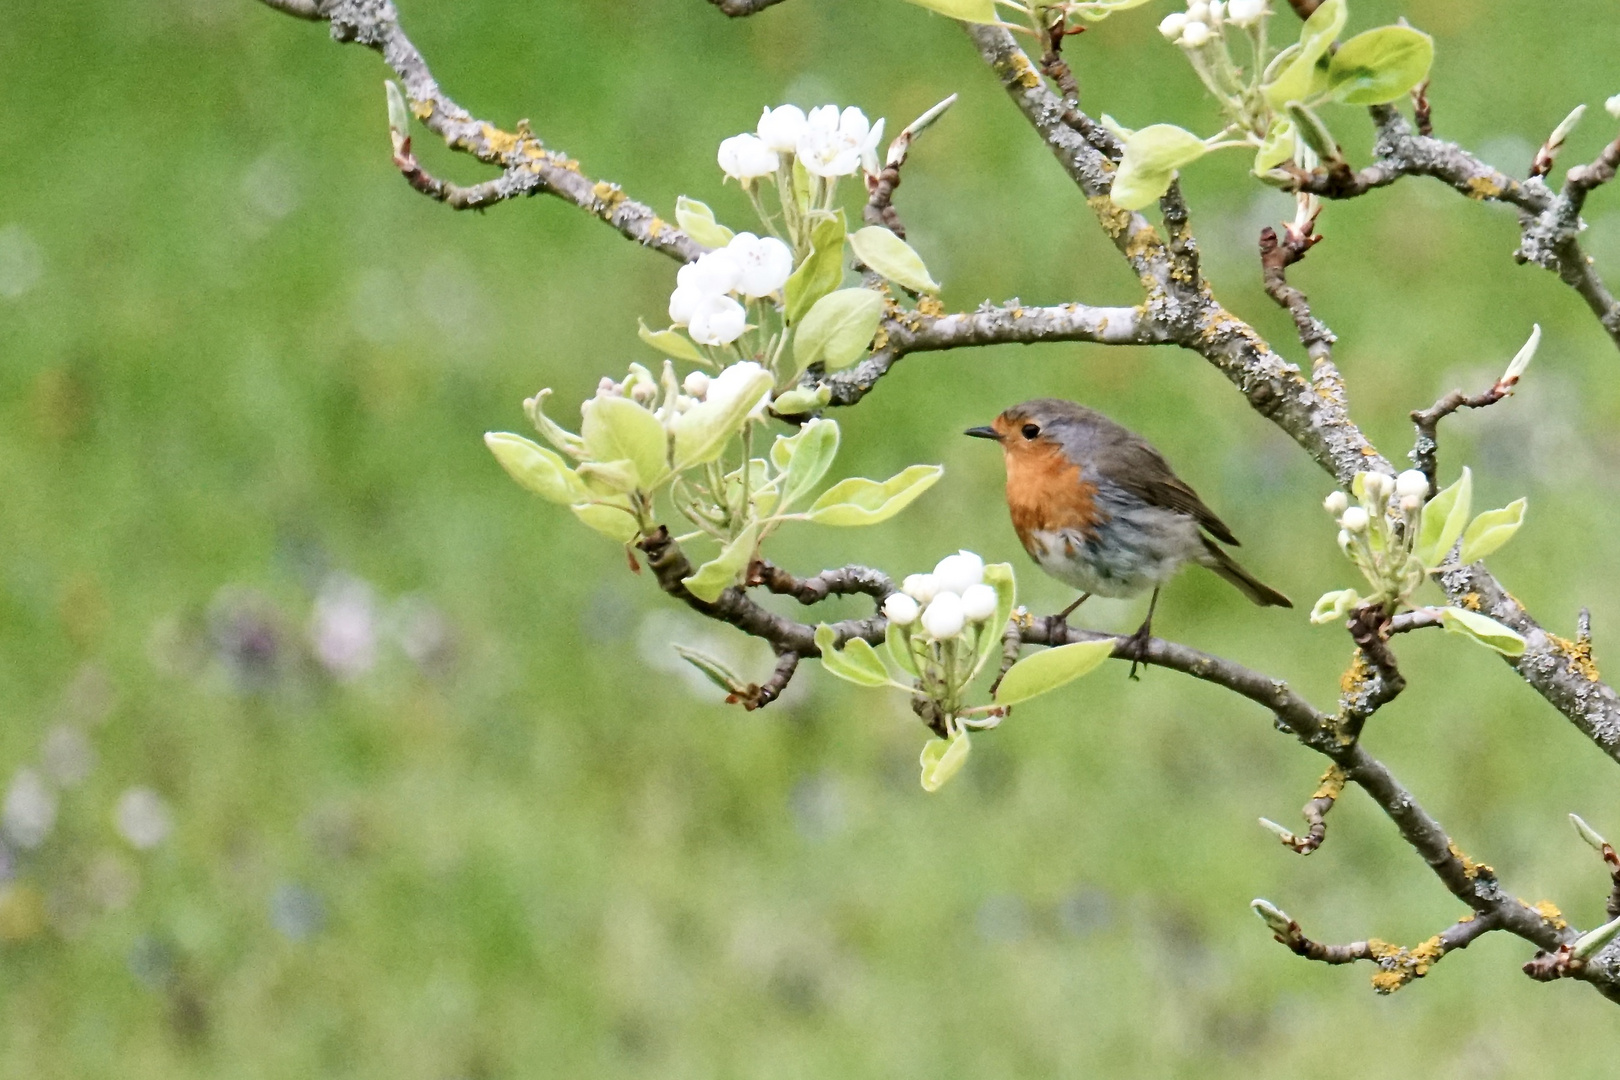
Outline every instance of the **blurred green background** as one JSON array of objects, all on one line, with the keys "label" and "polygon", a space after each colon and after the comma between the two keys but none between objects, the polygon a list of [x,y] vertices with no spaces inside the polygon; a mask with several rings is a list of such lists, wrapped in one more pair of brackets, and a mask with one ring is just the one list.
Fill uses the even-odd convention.
[{"label": "blurred green background", "polygon": [[[1268,896],[1322,940],[1423,940],[1461,909],[1354,790],[1309,861],[1286,853],[1254,819],[1294,822],[1323,765],[1246,702],[1161,670],[1132,685],[1118,667],[1019,712],[937,796],[917,786],[922,730],[900,700],[838,684],[807,664],[784,702],[748,715],[678,671],[671,640],[712,648],[762,679],[769,656],[672,605],[608,543],[512,485],[479,443],[485,429],[523,429],[520,399],[547,385],[569,404],[646,352],[635,318],[660,319],[675,268],[555,199],[457,215],[410,192],[389,163],[379,59],[248,0],[83,0],[0,21],[7,98],[0,205],[0,781],[7,785],[0,940],[0,1074],[22,1077],[1383,1077],[1612,1077],[1614,1009],[1580,984],[1536,985],[1517,973],[1526,945],[1490,936],[1389,1000],[1369,991],[1368,970],[1308,965],[1274,944],[1246,906]],[[688,192],[742,227],[746,205],[714,168],[714,146],[776,102],[856,104],[897,126],[953,90],[962,102],[914,153],[897,205],[953,309],[1001,299],[1135,303],[1134,284],[1080,199],[950,23],[893,0],[794,0],[749,21],[727,21],[703,2],[403,2],[405,24],[450,94],[482,117],[535,131],[666,213]],[[1514,214],[1415,180],[1326,212],[1323,243],[1293,275],[1335,330],[1358,417],[1392,459],[1411,445],[1407,411],[1458,385],[1482,389],[1540,321],[1547,341],[1518,397],[1446,424],[1442,471],[1473,465],[1483,506],[1529,495],[1529,524],[1492,564],[1535,614],[1560,633],[1590,604],[1602,663],[1620,618],[1617,355],[1583,305],[1549,273],[1513,266]],[[1319,506],[1327,478],[1190,353],[1065,345],[912,357],[852,412],[837,476],[943,461],[947,478],[903,516],[873,531],[789,531],[773,556],[801,572],[858,559],[903,575],[961,546],[1016,564],[1029,603],[1055,609],[1068,595],[1028,565],[1000,508],[998,455],[957,433],[1025,397],[1071,395],[1145,433],[1241,535],[1248,567],[1301,602],[1352,582]],[[1370,725],[1367,740],[1458,838],[1526,900],[1554,899],[1582,926],[1600,920],[1608,878],[1566,824],[1569,810],[1620,833],[1614,766],[1489,654],[1432,633],[1399,643],[1413,686]],[[1439,40],[1432,98],[1439,130],[1522,176],[1537,144],[1573,105],[1614,94],[1610,3],[1356,2],[1352,30],[1405,15]],[[1349,642],[1295,612],[1259,611],[1210,575],[1190,572],[1164,596],[1159,632],[1264,667],[1328,706]],[[1152,29],[1167,1],[1113,19],[1069,45],[1091,113],[1211,129],[1214,117],[1184,62]],[[1297,358],[1289,324],[1259,291],[1255,235],[1292,212],[1233,156],[1198,164],[1185,179],[1220,296]],[[1605,190],[1589,206],[1591,252],[1620,274],[1620,204]],[[1571,141],[1569,160],[1589,160],[1614,131],[1599,108]],[[418,139],[428,167],[467,182],[489,174]],[[1091,625],[1132,628],[1142,605],[1092,602]],[[1347,109],[1332,120],[1364,160],[1366,119]]]}]

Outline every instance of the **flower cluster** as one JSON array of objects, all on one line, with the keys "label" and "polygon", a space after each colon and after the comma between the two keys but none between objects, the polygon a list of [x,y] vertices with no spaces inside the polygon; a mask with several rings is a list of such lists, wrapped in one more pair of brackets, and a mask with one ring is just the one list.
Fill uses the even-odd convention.
[{"label": "flower cluster", "polygon": [[1219,35],[1227,23],[1246,29],[1256,26],[1269,12],[1265,0],[1212,0],[1190,0],[1186,12],[1177,12],[1164,17],[1159,26],[1160,31],[1168,40],[1188,48],[1198,48],[1208,43],[1212,37]]},{"label": "flower cluster", "polygon": [[873,125],[859,108],[827,105],[811,109],[808,114],[792,104],[764,109],[754,133],[743,133],[724,140],[719,146],[718,163],[727,176],[749,185],[762,178],[784,174],[796,159],[809,174],[826,180],[852,175],[864,166],[869,174],[876,175],[880,170],[876,149],[883,135],[884,119]]},{"label": "flower cluster", "polygon": [[723,346],[738,340],[748,328],[748,312],[733,295],[756,301],[779,293],[794,270],[793,251],[779,239],[742,232],[733,236],[726,247],[708,252],[694,262],[682,266],[677,274],[677,287],[671,294],[668,312],[673,325],[686,327],[692,340],[700,345]]},{"label": "flower cluster", "polygon": [[884,614],[896,625],[907,629],[917,622],[929,641],[938,642],[960,637],[969,626],[977,630],[996,613],[998,600],[996,589],[984,582],[985,567],[982,559],[974,553],[961,551],[941,560],[931,574],[912,574],[905,579],[901,591],[890,595],[883,605]]}]

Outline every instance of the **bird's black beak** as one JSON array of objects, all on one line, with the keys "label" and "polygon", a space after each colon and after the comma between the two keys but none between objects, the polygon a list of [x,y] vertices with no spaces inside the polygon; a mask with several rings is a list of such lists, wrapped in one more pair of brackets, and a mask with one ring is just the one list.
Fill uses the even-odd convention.
[{"label": "bird's black beak", "polygon": [[967,429],[963,434],[973,437],[990,439],[999,441],[1000,436],[992,427],[984,426]]}]

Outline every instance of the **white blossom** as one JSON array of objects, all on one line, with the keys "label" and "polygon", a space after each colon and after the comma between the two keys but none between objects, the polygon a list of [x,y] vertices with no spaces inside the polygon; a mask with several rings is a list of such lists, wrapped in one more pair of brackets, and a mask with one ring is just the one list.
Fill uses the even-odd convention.
[{"label": "white blossom", "polygon": [[866,173],[874,177],[879,176],[882,171],[883,165],[878,156],[877,147],[882,139],[886,122],[885,118],[880,118],[872,127],[867,137],[863,142],[861,151],[863,168]]},{"label": "white blossom", "polygon": [[793,252],[785,243],[773,237],[760,237],[744,231],[735,235],[725,249],[735,260],[739,268],[736,290],[748,298],[759,298],[775,293],[785,285],[793,270]]},{"label": "white blossom", "polygon": [[940,592],[954,592],[959,598],[972,586],[983,582],[984,563],[978,555],[964,550],[942,559],[932,573]]},{"label": "white blossom", "polygon": [[727,176],[745,183],[775,173],[780,163],[779,155],[755,135],[745,133],[728,138],[720,143],[717,158],[720,166]]},{"label": "white blossom", "polygon": [[[797,148],[798,157],[808,172],[827,179],[854,174],[861,166],[864,151],[875,147],[874,129],[862,111],[854,106],[844,109],[841,114],[836,105],[826,105],[811,110]],[[881,137],[882,130],[878,128],[875,135]]]},{"label": "white blossom", "polygon": [[1229,0],[1226,15],[1227,20],[1239,26],[1248,27],[1260,20],[1266,13],[1266,7],[1265,0]]},{"label": "white blossom", "polygon": [[692,312],[688,325],[688,332],[693,341],[701,345],[720,346],[732,343],[747,330],[747,313],[743,306],[734,299],[725,295],[709,295],[700,299]]},{"label": "white blossom", "polygon": [[960,596],[953,592],[939,592],[928,605],[921,615],[922,626],[929,637],[935,640],[943,640],[955,637],[961,633],[965,625],[965,614]]},{"label": "white blossom", "polygon": [[1344,513],[1349,504],[1347,495],[1341,491],[1334,491],[1325,498],[1323,504],[1324,508],[1328,513],[1336,518]]},{"label": "white blossom", "polygon": [[807,124],[806,114],[796,106],[789,104],[772,109],[766,106],[757,126],[757,136],[770,150],[780,153],[794,153]]},{"label": "white blossom", "polygon": [[933,575],[929,574],[913,574],[907,576],[902,583],[902,591],[920,603],[925,604],[932,600],[939,590]]},{"label": "white blossom", "polygon": [[1427,494],[1429,485],[1426,475],[1417,469],[1403,471],[1395,480],[1395,492],[1403,501],[1410,497],[1424,498]]},{"label": "white blossom", "polygon": [[883,612],[891,622],[899,626],[907,626],[915,622],[920,613],[920,607],[917,601],[903,592],[896,592],[889,595],[884,601]]},{"label": "white blossom", "polygon": [[1182,12],[1174,12],[1167,16],[1160,22],[1159,27],[1161,34],[1172,42],[1177,41],[1181,36],[1189,20],[1186,14]]},{"label": "white blossom", "polygon": [[726,294],[736,290],[742,271],[735,255],[726,248],[705,253],[694,262],[683,265],[677,273],[677,286],[687,286],[708,294]]},{"label": "white blossom", "polygon": [[1186,25],[1182,33],[1179,44],[1192,48],[1197,48],[1207,43],[1213,35],[1209,26],[1202,21],[1191,20]]},{"label": "white blossom", "polygon": [[999,598],[995,589],[989,585],[981,583],[969,586],[961,595],[964,614],[969,622],[980,623],[994,616],[998,606]]},{"label": "white blossom", "polygon": [[[742,361],[731,365],[710,380],[707,389],[706,401],[710,403],[719,402],[728,404],[747,391],[760,375],[765,373],[765,368],[753,361]],[[768,399],[766,394],[750,413],[750,417],[761,416]]]}]

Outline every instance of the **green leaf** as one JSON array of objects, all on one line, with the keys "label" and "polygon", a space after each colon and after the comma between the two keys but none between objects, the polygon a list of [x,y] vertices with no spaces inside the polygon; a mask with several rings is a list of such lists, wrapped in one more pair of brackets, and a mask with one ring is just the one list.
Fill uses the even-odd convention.
[{"label": "green leaf", "polygon": [[1286,107],[1298,139],[1302,140],[1322,159],[1331,161],[1342,158],[1337,140],[1320,117],[1311,108],[1297,101],[1290,101]]},{"label": "green leaf", "polygon": [[985,566],[982,581],[996,590],[998,601],[996,615],[985,625],[978,653],[970,678],[976,677],[992,659],[1000,655],[1003,642],[1002,637],[1007,628],[1016,600],[1015,576],[1011,564],[999,563]]},{"label": "green leaf", "polygon": [[796,388],[777,395],[772,401],[770,409],[774,414],[784,417],[802,416],[827,405],[831,397],[831,387],[822,384],[814,389]]},{"label": "green leaf", "polygon": [[1424,507],[1421,530],[1413,551],[1429,569],[1438,567],[1461,536],[1469,519],[1471,506],[1471,472],[1465,466],[1458,481],[1438,493]]},{"label": "green leaf", "polygon": [[1113,14],[1143,5],[1151,0],[1089,0],[1073,8],[1074,13],[1086,21],[1099,22]]},{"label": "green leaf", "polygon": [[784,510],[808,494],[826,473],[838,451],[841,433],[837,422],[827,419],[815,419],[806,423],[795,436],[786,440],[779,439],[777,444],[788,443],[792,448],[788,453],[789,460],[783,476],[781,506]]},{"label": "green leaf", "polygon": [[756,522],[751,524],[724,547],[716,558],[705,563],[693,574],[682,579],[682,583],[691,594],[701,600],[712,604],[728,588],[738,583],[753,558],[760,525]]},{"label": "green leaf", "polygon": [[592,493],[609,495],[623,495],[635,491],[640,485],[638,470],[632,461],[626,459],[613,462],[584,462],[578,468],[578,474],[585,482]]},{"label": "green leaf", "polygon": [[829,372],[848,366],[865,354],[882,318],[884,303],[879,293],[861,287],[835,291],[819,300],[804,317],[794,332],[793,347],[796,374],[813,364],[821,361]]},{"label": "green leaf", "polygon": [[887,626],[886,643],[890,656],[900,668],[915,677],[920,675],[917,658],[910,646],[910,635],[906,633],[906,628],[902,628],[891,621]]},{"label": "green leaf", "polygon": [[706,204],[682,195],[677,198],[676,218],[678,226],[698,243],[710,248],[721,248],[726,246],[734,236],[733,231],[717,222],[712,211]]},{"label": "green leaf", "polygon": [[998,704],[1011,705],[1026,701],[1057,688],[1096,669],[1112,654],[1116,643],[1112,638],[1095,641],[1079,642],[1047,649],[1020,660],[1008,672],[995,695]]},{"label": "green leaf", "polygon": [[843,282],[845,269],[844,254],[846,227],[842,214],[825,216],[814,223],[811,232],[812,251],[790,276],[784,288],[786,322],[793,326],[823,297],[835,291]]},{"label": "green leaf", "polygon": [[823,667],[831,674],[850,682],[867,687],[882,687],[890,683],[888,671],[873,647],[862,638],[849,638],[841,651],[835,647],[835,632],[831,626],[822,623],[815,631],[815,643],[820,651]]},{"label": "green leaf", "polygon": [[810,211],[811,195],[811,180],[810,175],[804,167],[802,160],[795,156],[790,176],[792,196],[801,217],[808,215]]},{"label": "green leaf", "polygon": [[924,791],[934,793],[962,769],[971,751],[971,744],[967,730],[963,729],[948,741],[936,738],[929,740],[920,754],[921,782]]},{"label": "green leaf", "polygon": [[686,336],[673,329],[653,331],[648,328],[643,320],[638,320],[639,329],[638,334],[641,340],[667,356],[712,367],[712,362],[706,358]]},{"label": "green leaf", "polygon": [[1359,595],[1353,588],[1325,593],[1316,603],[1310,615],[1310,621],[1316,625],[1325,625],[1345,618],[1351,610],[1361,602]]},{"label": "green leaf", "polygon": [[1391,25],[1364,32],[1343,43],[1331,58],[1328,75],[1329,92],[1336,101],[1351,105],[1373,105],[1387,103],[1401,98],[1427,77],[1434,57],[1433,40],[1427,35],[1408,26]]},{"label": "green leaf", "polygon": [[1268,102],[1276,109],[1282,109],[1289,101],[1305,101],[1318,94],[1325,85],[1327,73],[1326,55],[1346,22],[1349,13],[1344,0],[1324,0],[1301,28],[1299,52],[1264,90]]},{"label": "green leaf", "polygon": [[485,435],[486,444],[506,472],[524,488],[550,501],[567,505],[589,498],[589,493],[580,479],[566,464],[560,456],[519,435],[492,432]]},{"label": "green leaf", "polygon": [[1266,173],[1294,157],[1296,146],[1296,133],[1292,121],[1284,117],[1278,117],[1272,123],[1256,155],[1253,170],[1256,174]]},{"label": "green leaf", "polygon": [[577,518],[592,529],[622,543],[628,543],[639,537],[639,529],[635,517],[628,512],[628,507],[615,503],[598,502],[577,504],[570,508]]},{"label": "green leaf", "polygon": [[914,465],[881,484],[866,478],[851,478],[840,482],[822,494],[810,508],[808,519],[819,524],[843,527],[863,526],[879,523],[897,514],[936,482],[943,473],[943,467],[930,465]]},{"label": "green leaf", "polygon": [[910,2],[952,18],[970,22],[994,24],[998,22],[994,0],[910,0]]},{"label": "green leaf", "polygon": [[746,684],[721,662],[700,652],[675,643],[673,648],[679,656],[691,664],[715,685],[731,694],[740,694],[746,690]]},{"label": "green leaf", "polygon": [[556,448],[579,461],[588,457],[583,440],[580,436],[564,429],[544,414],[544,402],[554,392],[548,388],[540,390],[534,397],[524,401],[525,411],[538,431]]},{"label": "green leaf", "polygon": [[859,230],[849,238],[856,258],[880,275],[915,292],[937,294],[941,287],[929,274],[923,260],[909,244],[887,228],[880,226],[868,226]]},{"label": "green leaf", "polygon": [[1520,498],[1504,508],[1488,511],[1477,516],[1463,534],[1460,562],[1466,565],[1489,556],[1507,543],[1521,527],[1527,508],[1527,499]]},{"label": "green leaf", "polygon": [[749,413],[771,389],[774,380],[768,372],[762,371],[754,376],[745,390],[729,400],[710,400],[693,407],[672,421],[674,449],[673,457],[675,470],[679,471],[714,460],[720,456],[731,438],[741,430]]},{"label": "green leaf", "polygon": [[1515,657],[1522,655],[1527,647],[1524,639],[1511,629],[1480,613],[1455,607],[1442,608],[1442,625],[1447,631],[1464,635],[1506,656]]},{"label": "green leaf", "polygon": [[1192,133],[1173,125],[1155,124],[1137,131],[1126,141],[1122,162],[1114,178],[1110,196],[1115,204],[1126,210],[1139,210],[1159,199],[1168,190],[1176,170],[1204,155],[1208,149],[1202,140]]},{"label": "green leaf", "polygon": [[668,439],[663,426],[651,412],[630,399],[614,395],[601,395],[586,402],[583,407],[582,434],[586,450],[594,462],[613,462],[627,459],[633,462],[643,490],[651,490],[668,473]]}]

